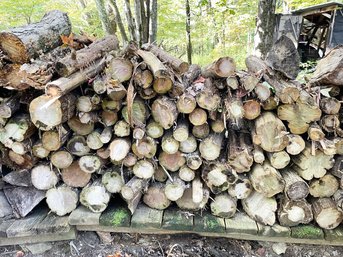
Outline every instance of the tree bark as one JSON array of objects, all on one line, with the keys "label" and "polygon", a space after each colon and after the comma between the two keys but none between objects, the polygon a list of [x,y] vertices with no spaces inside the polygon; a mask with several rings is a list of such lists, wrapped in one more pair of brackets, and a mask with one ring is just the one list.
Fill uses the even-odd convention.
[{"label": "tree bark", "polygon": [[115,16],[116,23],[119,28],[121,34],[122,40],[125,43],[129,42],[128,41],[128,37],[127,37],[123,22],[122,21],[122,20],[119,9],[117,5],[117,1],[115,0],[110,0],[109,3],[111,6],[114,12]]},{"label": "tree bark", "polygon": [[191,21],[191,13],[189,0],[186,0],[186,4],[185,2],[186,8],[186,32],[187,50],[187,55],[188,63],[191,64],[192,64],[192,50],[191,33],[191,25],[190,27]]},{"label": "tree bark", "polygon": [[150,21],[149,38],[149,42],[150,44],[154,44],[156,43],[157,35],[158,21],[158,1],[156,0],[151,0],[151,8]]},{"label": "tree bark", "polygon": [[110,20],[106,9],[104,0],[95,0],[96,5],[98,12],[98,13],[102,26],[103,29],[106,34],[113,35],[116,33],[116,29],[115,24],[112,24]]}]

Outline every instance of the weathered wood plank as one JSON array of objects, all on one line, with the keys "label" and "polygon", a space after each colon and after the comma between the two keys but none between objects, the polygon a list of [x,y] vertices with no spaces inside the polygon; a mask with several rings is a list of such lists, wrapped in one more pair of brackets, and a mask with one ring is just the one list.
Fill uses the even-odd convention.
[{"label": "weathered wood plank", "polygon": [[6,232],[9,227],[15,222],[15,219],[11,219],[7,220],[1,219],[0,224],[0,237],[7,237],[7,233]]},{"label": "weathered wood plank", "polygon": [[0,238],[0,246],[13,245],[25,244],[29,244],[45,242],[61,241],[66,240],[72,240],[76,238],[76,230],[75,228],[71,228],[68,232],[64,233],[48,234],[44,234],[32,236],[16,237],[9,238],[1,237]]},{"label": "weathered wood plank", "polygon": [[15,221],[6,231],[7,237],[23,237],[27,236],[36,235],[36,231],[31,228],[33,228],[40,222],[45,218],[48,212],[47,209],[39,209],[34,212],[26,217]]},{"label": "weathered wood plank", "polygon": [[244,213],[236,213],[234,217],[229,219],[225,219],[226,231],[228,233],[237,233],[254,234],[254,235],[258,233],[258,228],[256,222],[247,215]]},{"label": "weathered wood plank", "polygon": [[340,226],[332,230],[324,230],[324,235],[326,240],[329,241],[341,241],[343,246],[343,228]]},{"label": "weathered wood plank", "polygon": [[164,211],[162,226],[163,229],[172,230],[187,231],[191,231],[193,228],[194,221],[193,215],[190,215],[186,216],[185,212],[175,208],[168,208],[168,209]]},{"label": "weathered wood plank", "polygon": [[291,237],[295,238],[304,239],[324,239],[324,233],[322,229],[316,226],[310,225],[298,225],[300,226],[292,227],[291,230]]},{"label": "weathered wood plank", "polygon": [[95,213],[91,211],[87,208],[83,206],[80,205],[79,207],[72,212],[69,216],[69,224],[72,225],[98,225],[101,213]]},{"label": "weathered wood plank", "polygon": [[257,224],[258,230],[258,234],[261,235],[271,237],[289,237],[291,234],[291,229],[288,227],[281,226],[277,224],[276,224],[272,226],[265,226],[258,223]]},{"label": "weathered wood plank", "polygon": [[68,216],[66,216],[60,217],[53,213],[49,213],[43,220],[35,225],[31,230],[35,230],[37,234],[43,234],[60,233],[64,233],[69,231],[70,230],[70,226],[68,223]]},{"label": "weathered wood plank", "polygon": [[225,220],[222,218],[217,217],[212,215],[208,212],[203,212],[202,215],[196,214],[194,218],[194,226],[193,230],[195,231],[202,232],[209,232],[224,233],[225,231]]},{"label": "weathered wood plank", "polygon": [[13,213],[12,209],[3,191],[0,191],[0,216],[1,218],[9,215],[12,215]]},{"label": "weathered wood plank", "polygon": [[134,227],[139,228],[137,227],[144,228],[160,228],[162,223],[163,211],[150,208],[143,204],[139,204],[135,212],[132,216],[131,222],[131,226]]},{"label": "weathered wood plank", "polygon": [[121,227],[130,227],[131,217],[131,213],[128,208],[124,206],[112,205],[111,205],[104,211],[100,217],[100,222],[98,223],[102,226]]}]

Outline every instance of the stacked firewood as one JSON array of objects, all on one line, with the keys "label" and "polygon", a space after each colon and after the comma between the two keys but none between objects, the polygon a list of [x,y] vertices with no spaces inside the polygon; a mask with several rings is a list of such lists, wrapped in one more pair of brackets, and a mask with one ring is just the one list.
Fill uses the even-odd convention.
[{"label": "stacked firewood", "polygon": [[164,209],[175,203],[182,210],[195,211],[209,207],[214,215],[231,219],[241,207],[252,218],[265,225],[280,224],[284,226],[294,226],[314,221],[321,227],[332,230],[342,222],[343,193],[341,165],[343,150],[343,132],[340,126],[341,116],[342,48],[334,49],[319,65],[311,81],[305,84],[296,81],[299,60],[293,43],[286,37],[281,37],[270,51],[266,61],[250,55],[246,60],[247,71],[238,71],[234,59],[224,56],[202,69],[196,65],[189,65],[154,45],[147,44],[139,48],[132,43],[120,52],[116,36],[110,36],[92,42],[81,37],[68,38],[70,44],[60,47],[60,32],[45,38],[51,42],[58,42],[50,50],[23,38],[31,33],[21,34],[15,31],[26,30],[43,40],[44,34],[39,28],[48,26],[67,27],[48,22],[50,17],[61,15],[60,23],[70,23],[61,12],[51,12],[41,22],[0,34],[1,57],[0,64],[4,67],[0,79],[0,162],[2,166],[3,191],[17,217],[23,217],[45,198],[51,211],[62,216],[74,211],[79,202],[94,212],[104,212],[112,196],[115,202],[119,197],[124,198],[132,214],[141,200],[151,208]]}]

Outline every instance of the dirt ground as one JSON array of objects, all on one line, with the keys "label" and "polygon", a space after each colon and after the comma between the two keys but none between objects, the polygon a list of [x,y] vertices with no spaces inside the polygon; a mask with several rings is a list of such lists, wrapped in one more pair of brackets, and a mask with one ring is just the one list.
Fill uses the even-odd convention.
[{"label": "dirt ground", "polygon": [[182,235],[164,236],[129,234],[102,234],[100,238],[95,232],[81,232],[76,240],[62,242],[58,242],[48,245],[52,249],[40,254],[31,254],[25,246],[5,247],[0,248],[0,257],[7,257],[70,257],[78,256],[85,257],[189,257],[271,257],[277,256],[292,257],[339,257],[343,256],[343,247],[318,246],[306,245],[292,245],[288,244],[284,254],[278,255],[274,252],[275,245],[271,243],[251,241],[236,240],[232,240],[221,238],[207,238],[194,235]]}]

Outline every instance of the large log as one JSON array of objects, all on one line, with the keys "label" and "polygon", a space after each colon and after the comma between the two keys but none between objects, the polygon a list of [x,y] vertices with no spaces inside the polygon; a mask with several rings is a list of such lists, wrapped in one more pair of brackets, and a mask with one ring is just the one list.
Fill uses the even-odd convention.
[{"label": "large log", "polygon": [[71,31],[71,23],[66,13],[57,10],[53,10],[45,15],[40,22],[29,24],[25,26],[14,28],[7,32],[0,32],[0,48],[6,53],[10,60],[16,63],[24,63],[29,61],[30,59],[38,56],[40,52],[44,53],[62,44],[61,35],[68,36]]},{"label": "large log", "polygon": [[336,206],[334,201],[330,198],[319,198],[315,200],[314,200],[312,204],[312,207],[314,218],[317,223],[321,228],[328,229],[333,229],[337,227],[342,221],[343,217],[342,213]]},{"label": "large log", "polygon": [[46,201],[51,211],[55,213],[59,216],[63,216],[67,214],[72,212],[77,207],[78,201],[79,196],[77,190],[73,189],[72,188],[65,185],[61,185],[60,187],[54,188],[49,189],[46,193]]}]

